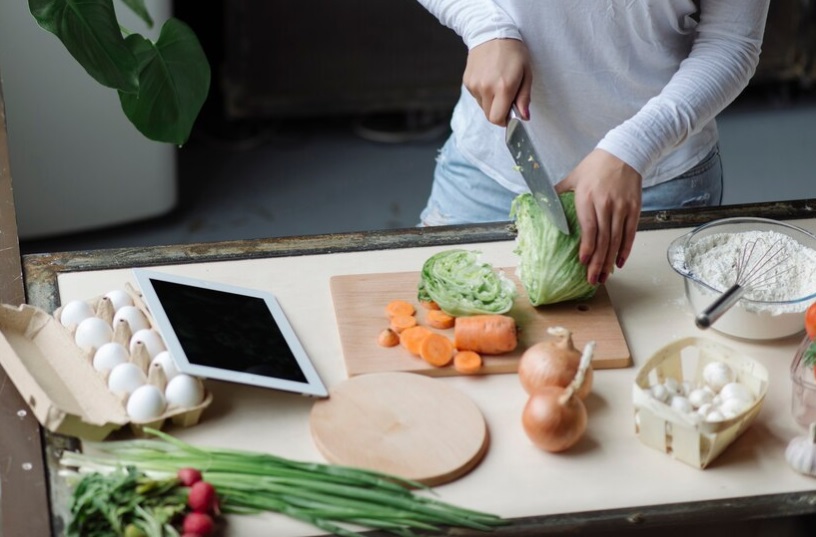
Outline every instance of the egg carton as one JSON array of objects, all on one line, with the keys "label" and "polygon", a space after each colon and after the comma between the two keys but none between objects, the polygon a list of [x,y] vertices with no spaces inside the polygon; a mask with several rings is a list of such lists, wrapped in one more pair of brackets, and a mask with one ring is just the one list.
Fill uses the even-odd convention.
[{"label": "egg carton", "polygon": [[[634,417],[636,434],[642,443],[670,455],[675,459],[697,468],[704,469],[714,460],[749,427],[761,410],[768,389],[768,373],[766,368],[755,360],[739,353],[733,349],[710,340],[692,337],[679,340],[668,345],[656,352],[642,367],[637,374],[633,388]],[[703,372],[708,365],[716,362],[726,364],[733,374],[736,383],[745,387],[754,398],[737,413],[718,416],[712,419],[704,419],[699,415],[679,410],[653,396],[653,388],[658,385],[665,385],[667,381],[679,386],[684,385],[703,386],[707,384]]]},{"label": "egg carton", "polygon": [[[135,436],[142,436],[146,427],[161,429],[169,422],[175,426],[188,427],[199,423],[203,411],[212,403],[212,394],[206,390],[200,403],[193,406],[168,406],[161,414],[149,419],[139,420],[129,417],[126,406],[128,394],[108,389],[109,371],[97,370],[92,363],[98,346],[77,343],[78,323],[61,324],[61,318],[66,309],[61,307],[52,315],[31,305],[12,306],[3,303],[0,307],[0,363],[42,426],[53,432],[94,441],[102,440],[115,431],[127,426]],[[110,324],[110,340],[122,344],[128,351],[127,362],[136,365],[144,374],[148,382],[163,391],[168,381],[163,369],[153,362],[145,340],[129,344],[135,332],[127,322],[113,323],[117,311],[109,297],[96,297],[86,302],[95,317]],[[152,319],[137,293],[130,286],[125,292],[143,315],[149,326],[153,328]]]}]

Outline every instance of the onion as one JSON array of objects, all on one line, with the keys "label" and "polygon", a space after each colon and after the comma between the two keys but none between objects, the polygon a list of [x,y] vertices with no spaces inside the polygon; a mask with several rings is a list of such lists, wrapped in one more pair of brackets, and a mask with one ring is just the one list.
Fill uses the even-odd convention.
[{"label": "onion", "polygon": [[522,422],[524,430],[534,445],[543,450],[551,452],[560,452],[572,447],[583,435],[587,426],[587,411],[582,399],[578,396],[577,389],[584,381],[595,346],[595,342],[589,342],[585,348],[576,374],[571,383],[565,388],[558,386],[547,386],[532,394],[523,409]]},{"label": "onion", "polygon": [[[550,327],[547,332],[554,337],[549,340],[539,342],[531,346],[522,354],[519,364],[518,373],[521,384],[528,394],[533,394],[541,391],[546,387],[552,386],[565,388],[571,383],[577,372],[581,358],[581,353],[574,345],[570,331],[562,327]],[[578,390],[578,395],[583,399],[588,395],[592,387],[593,375],[591,366],[588,366],[584,380]]]}]

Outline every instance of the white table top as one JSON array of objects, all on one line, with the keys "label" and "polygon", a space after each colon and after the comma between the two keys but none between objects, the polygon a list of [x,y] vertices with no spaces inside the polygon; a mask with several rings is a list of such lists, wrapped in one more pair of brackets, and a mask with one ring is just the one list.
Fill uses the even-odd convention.
[{"label": "white table top", "polygon": [[[688,229],[641,231],[627,265],[612,276],[606,286],[617,312],[634,361],[634,368],[596,371],[593,395],[588,399],[589,425],[585,438],[573,449],[563,454],[547,454],[533,447],[522,430],[520,418],[526,396],[514,374],[439,379],[469,395],[484,413],[492,441],[484,460],[470,474],[436,489],[442,500],[511,518],[612,509],[812,490],[816,481],[793,472],[784,461],[784,448],[792,437],[803,434],[790,415],[791,384],[788,370],[800,337],[760,343],[735,340],[712,331],[703,332],[694,327],[693,314],[685,301],[682,279],[669,267],[664,254],[670,241]],[[704,336],[734,348],[762,362],[769,369],[770,383],[764,407],[753,425],[708,468],[700,471],[641,444],[634,433],[632,386],[637,370],[655,351],[670,342],[688,336]],[[159,270],[272,291],[276,296],[329,387],[346,378],[328,280],[332,275],[417,270],[428,256],[449,246],[428,247],[164,266]],[[196,427],[172,430],[178,437],[194,443],[263,451],[290,458],[323,461],[310,436],[308,418],[312,400],[301,396],[211,382],[215,400]],[[133,281],[129,269],[63,273],[58,278],[60,301],[98,296]],[[265,535],[272,526],[276,534],[297,537],[320,533],[311,527],[274,514],[229,518],[229,535]],[[518,263],[510,241],[462,245],[482,251],[484,259],[496,266],[513,266]],[[792,222],[816,232],[816,219]]]}]

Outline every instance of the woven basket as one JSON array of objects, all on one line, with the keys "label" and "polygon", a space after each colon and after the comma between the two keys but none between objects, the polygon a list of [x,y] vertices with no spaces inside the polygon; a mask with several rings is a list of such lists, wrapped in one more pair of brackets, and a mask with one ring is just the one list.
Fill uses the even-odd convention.
[{"label": "woven basket", "polygon": [[[730,348],[703,338],[685,338],[668,345],[657,352],[638,372],[633,389],[634,414],[636,434],[642,443],[671,455],[676,459],[700,469],[706,467],[749,427],[761,409],[768,388],[768,373],[766,368],[758,362]],[[715,361],[727,363],[736,372],[736,380],[747,387],[755,397],[754,403],[740,414],[722,421],[700,421],[673,409],[667,404],[654,399],[649,389],[671,377],[679,382],[690,381],[696,385],[702,385],[702,371],[707,364]]]}]

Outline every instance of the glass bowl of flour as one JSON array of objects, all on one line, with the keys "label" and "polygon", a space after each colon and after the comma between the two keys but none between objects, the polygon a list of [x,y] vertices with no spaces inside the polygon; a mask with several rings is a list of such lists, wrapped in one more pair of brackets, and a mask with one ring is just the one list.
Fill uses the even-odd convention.
[{"label": "glass bowl of flour", "polygon": [[667,256],[671,267],[684,278],[686,297],[695,313],[701,313],[734,284],[742,285],[744,293],[734,305],[712,324],[711,328],[727,335],[752,340],[770,340],[794,335],[804,331],[804,313],[808,306],[816,300],[816,235],[796,226],[775,220],[751,217],[717,219],[673,240],[668,249]]}]

